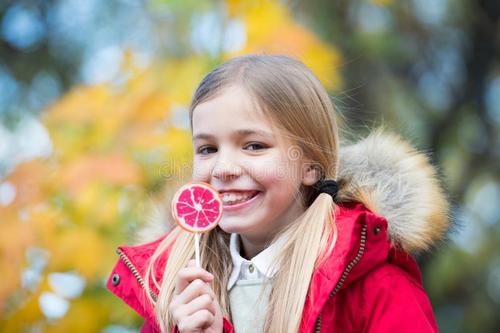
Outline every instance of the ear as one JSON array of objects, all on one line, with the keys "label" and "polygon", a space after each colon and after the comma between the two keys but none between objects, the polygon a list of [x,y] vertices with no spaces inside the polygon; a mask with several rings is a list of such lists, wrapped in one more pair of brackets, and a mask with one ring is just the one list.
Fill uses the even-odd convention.
[{"label": "ear", "polygon": [[309,162],[304,164],[302,168],[302,184],[306,186],[312,186],[319,178],[319,171],[318,166],[313,163]]}]

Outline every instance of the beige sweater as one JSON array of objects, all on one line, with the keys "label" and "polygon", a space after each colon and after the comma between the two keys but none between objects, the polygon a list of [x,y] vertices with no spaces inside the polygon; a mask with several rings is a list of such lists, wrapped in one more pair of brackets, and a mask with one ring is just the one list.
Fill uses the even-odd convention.
[{"label": "beige sweater", "polygon": [[232,322],[236,333],[258,333],[263,332],[264,321],[270,293],[271,289],[271,284],[269,280],[265,278],[256,278],[258,279],[242,280],[238,280],[229,293]]}]

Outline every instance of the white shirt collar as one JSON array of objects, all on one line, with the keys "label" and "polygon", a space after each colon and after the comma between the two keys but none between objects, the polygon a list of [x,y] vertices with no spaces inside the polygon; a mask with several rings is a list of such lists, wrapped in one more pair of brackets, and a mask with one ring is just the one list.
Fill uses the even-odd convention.
[{"label": "white shirt collar", "polygon": [[[230,252],[233,264],[233,269],[228,281],[228,290],[230,290],[238,280],[257,278],[272,278],[276,273],[278,269],[274,263],[285,242],[284,236],[279,238],[268,247],[250,260],[243,258],[240,254],[240,242],[239,235],[233,233],[230,237]],[[249,267],[253,265],[253,272],[250,272]]]}]

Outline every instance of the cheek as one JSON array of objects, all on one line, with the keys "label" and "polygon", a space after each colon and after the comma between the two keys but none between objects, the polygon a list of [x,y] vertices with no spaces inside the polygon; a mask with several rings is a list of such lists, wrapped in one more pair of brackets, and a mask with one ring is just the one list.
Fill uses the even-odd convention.
[{"label": "cheek", "polygon": [[295,189],[296,185],[300,182],[297,166],[289,161],[288,159],[280,158],[276,158],[262,161],[257,165],[253,166],[253,176],[257,181],[270,190],[279,186],[278,190],[290,190]]},{"label": "cheek", "polygon": [[210,174],[212,169],[211,164],[211,162],[207,161],[200,161],[195,159],[193,162],[192,173],[192,180],[195,181],[206,181],[210,179]]}]

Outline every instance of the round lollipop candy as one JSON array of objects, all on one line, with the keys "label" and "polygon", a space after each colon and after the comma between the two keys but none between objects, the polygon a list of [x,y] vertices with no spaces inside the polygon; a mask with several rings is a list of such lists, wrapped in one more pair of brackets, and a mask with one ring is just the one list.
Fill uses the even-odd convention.
[{"label": "round lollipop candy", "polygon": [[189,182],[178,189],[173,198],[172,203],[172,213],[175,220],[178,225],[185,230],[195,234],[195,255],[197,268],[201,266],[200,259],[199,240],[200,234],[215,228],[222,215],[222,200],[219,192],[207,183],[201,182]]}]

